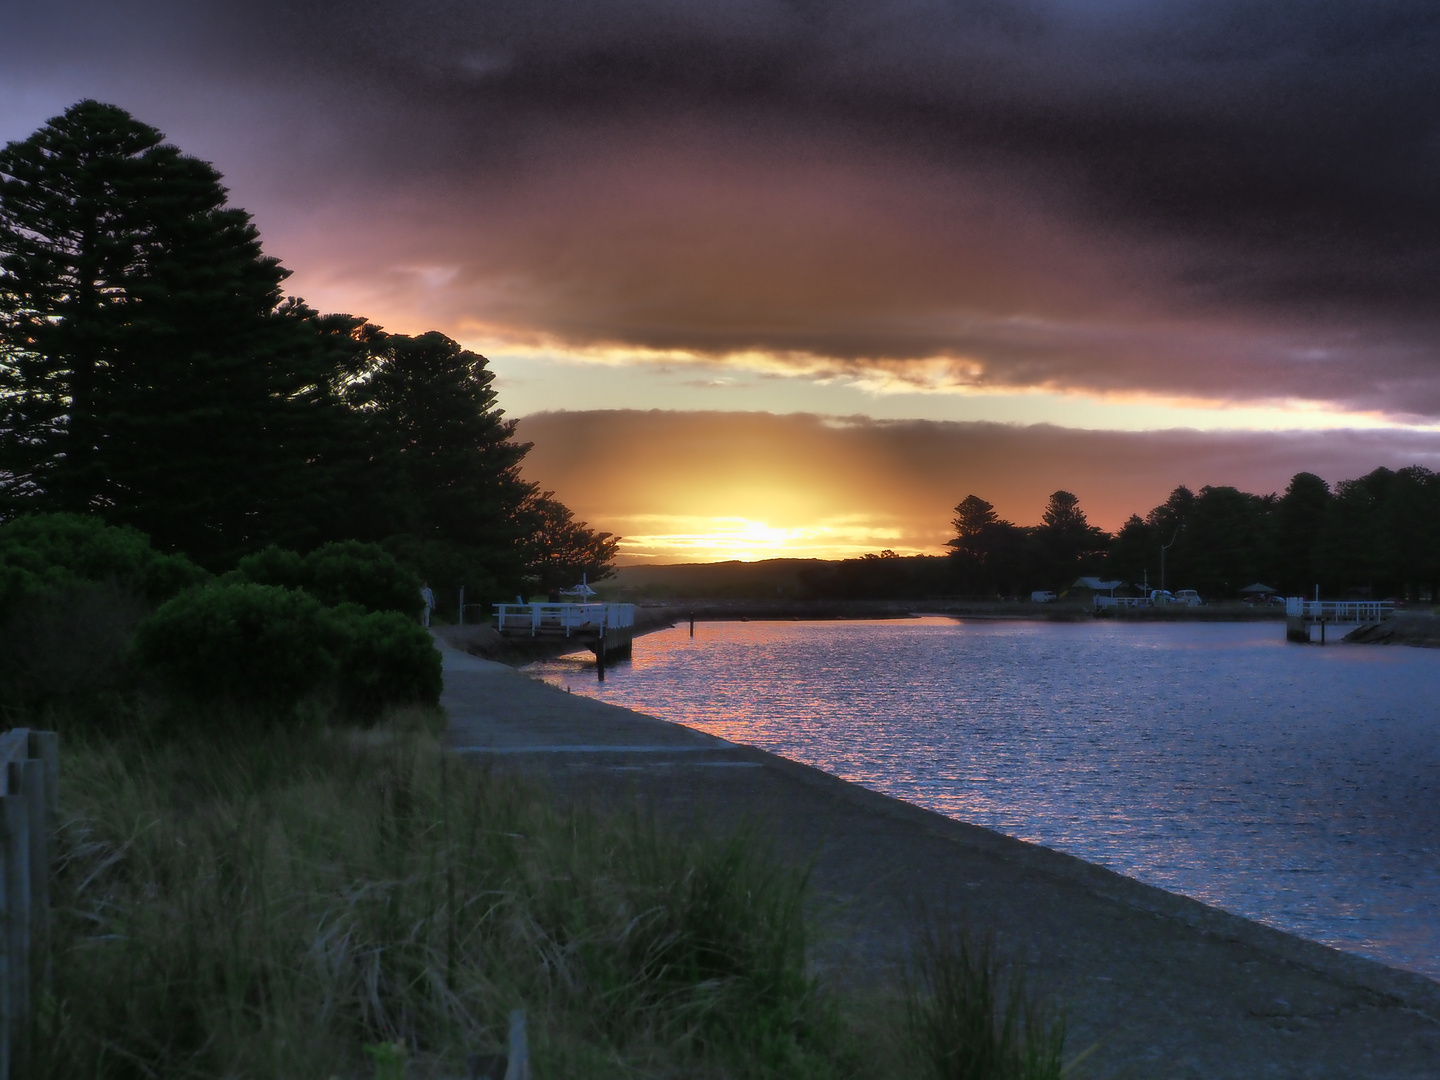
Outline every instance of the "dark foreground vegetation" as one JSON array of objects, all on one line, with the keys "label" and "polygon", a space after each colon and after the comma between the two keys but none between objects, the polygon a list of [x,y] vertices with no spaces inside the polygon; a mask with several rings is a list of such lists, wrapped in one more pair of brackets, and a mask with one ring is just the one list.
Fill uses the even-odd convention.
[{"label": "dark foreground vegetation", "polygon": [[413,709],[365,729],[336,723],[269,730],[235,716],[191,715],[192,731],[176,737],[73,731],[66,740],[49,992],[35,1016],[24,1075],[31,1078],[350,1077],[377,1075],[373,1055],[406,1062],[405,1076],[461,1077],[471,1056],[503,1053],[508,1011],[526,1009],[538,1077],[914,1077],[1034,1080],[1061,1076],[1062,1028],[1034,1005],[998,958],[956,936],[930,937],[896,1002],[840,1000],[808,969],[803,870],[768,855],[756,832],[685,839],[641,816],[607,816],[557,802],[521,780],[455,761],[439,749],[433,711]]},{"label": "dark foreground vegetation", "polygon": [[45,992],[39,997],[19,1074],[34,1078],[466,1076],[470,1057],[501,1052],[509,1011],[526,1009],[537,1077],[1057,1077],[1062,1028],[1031,1006],[997,957],[925,948],[906,997],[885,1009],[839,999],[808,966],[804,869],[768,854],[758,828],[724,836],[681,835],[637,814],[601,815],[441,751],[440,655],[411,612],[415,575],[378,546],[327,544],[306,555],[269,547],[219,577],[151,546],[142,534],[79,515],[28,516],[0,528],[0,618],[8,645],[0,659],[0,705],[7,721],[61,731],[61,808]]},{"label": "dark foreground vegetation", "polygon": [[[433,737],[402,717],[365,734],[344,726],[173,739],[75,737],[67,741],[52,1000],[36,1019],[34,1077],[354,1077],[370,1072],[364,1048],[397,1044],[415,1061],[411,1075],[464,1075],[467,1055],[503,1052],[507,1013],[518,1006],[528,1010],[538,1077],[651,1075],[844,1076],[853,1057],[835,1006],[806,973],[801,873],[755,854],[749,836],[684,842],[641,819],[609,819],[554,803],[523,783],[448,760]],[[408,718],[428,727],[431,715],[416,711]]]}]

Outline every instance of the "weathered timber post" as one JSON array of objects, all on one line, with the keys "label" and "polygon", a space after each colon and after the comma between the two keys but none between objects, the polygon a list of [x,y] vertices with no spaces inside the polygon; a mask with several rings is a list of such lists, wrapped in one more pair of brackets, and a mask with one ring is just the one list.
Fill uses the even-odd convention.
[{"label": "weathered timber post", "polygon": [[0,1080],[10,1080],[12,1063],[20,1054],[20,1036],[28,1020],[30,977],[31,862],[28,799],[23,792],[16,790],[18,779],[16,763],[6,765],[7,785],[12,793],[0,797],[0,842],[3,846],[4,926],[5,969],[3,1013],[0,1017],[4,1030],[3,1060],[0,1064]]},{"label": "weathered timber post", "polygon": [[523,1010],[513,1010],[509,1018],[510,1024],[509,1031],[507,1064],[503,1080],[530,1080],[528,1045],[526,1034],[525,1014]]},{"label": "weathered timber post", "polygon": [[31,1004],[43,990],[49,978],[49,878],[52,838],[58,814],[58,734],[14,728],[0,735],[0,1080],[11,1080],[23,1058]]}]

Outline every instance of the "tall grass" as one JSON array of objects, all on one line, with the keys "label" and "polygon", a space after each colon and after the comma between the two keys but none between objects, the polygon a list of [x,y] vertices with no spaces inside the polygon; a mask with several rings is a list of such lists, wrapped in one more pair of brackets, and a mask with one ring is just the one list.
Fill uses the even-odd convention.
[{"label": "tall grass", "polygon": [[1019,970],[1004,963],[992,938],[974,938],[958,927],[939,925],[927,919],[904,979],[904,999],[911,1063],[925,1080],[1058,1080],[1068,1072],[1063,1062],[1065,1031],[1063,1020],[1028,993]]},{"label": "tall grass", "polygon": [[465,1055],[501,1050],[508,1011],[522,1005],[529,1014],[536,1074],[545,1078],[614,1076],[831,1077],[850,1073],[836,1012],[806,973],[802,874],[758,853],[752,836],[683,842],[639,815],[617,818],[562,807],[525,783],[447,758],[431,734],[391,726],[362,735],[321,728],[183,739],[68,737],[64,761],[51,994],[36,1014],[28,1078],[346,1077],[374,1074],[365,1046],[404,1044],[411,1075],[460,1076]]}]

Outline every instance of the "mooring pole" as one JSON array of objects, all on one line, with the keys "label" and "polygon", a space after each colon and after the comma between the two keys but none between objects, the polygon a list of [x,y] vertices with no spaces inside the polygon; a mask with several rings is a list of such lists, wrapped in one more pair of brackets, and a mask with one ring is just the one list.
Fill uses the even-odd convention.
[{"label": "mooring pole", "polygon": [[693,639],[695,628],[695,620],[694,613],[692,612],[689,619],[689,636]]}]

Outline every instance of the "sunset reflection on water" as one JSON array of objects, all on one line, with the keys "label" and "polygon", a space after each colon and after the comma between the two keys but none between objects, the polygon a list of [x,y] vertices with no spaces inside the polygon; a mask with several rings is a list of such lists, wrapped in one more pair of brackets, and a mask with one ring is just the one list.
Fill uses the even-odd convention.
[{"label": "sunset reflection on water", "polygon": [[637,638],[633,662],[610,668],[601,684],[588,660],[570,656],[529,669],[556,684],[787,756],[947,815],[1075,854],[1143,880],[1321,941],[1440,978],[1440,761],[1434,688],[1440,684],[1440,651],[1356,646],[1321,648],[1286,645],[1280,624],[1175,624],[965,622],[934,618],[880,622],[702,623]]}]

